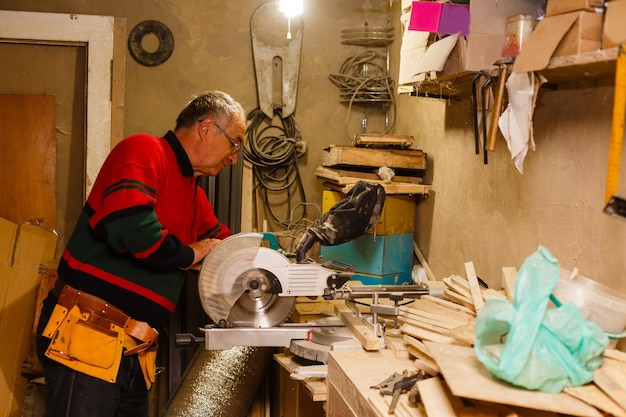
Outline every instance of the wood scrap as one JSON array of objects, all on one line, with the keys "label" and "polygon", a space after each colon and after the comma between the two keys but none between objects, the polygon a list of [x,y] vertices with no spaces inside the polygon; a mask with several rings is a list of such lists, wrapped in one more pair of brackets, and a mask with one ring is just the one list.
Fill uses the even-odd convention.
[{"label": "wood scrap", "polygon": [[339,146],[331,145],[322,151],[322,165],[327,167],[351,165],[354,166],[373,166],[377,167],[384,166],[391,168],[411,170],[425,170],[427,167],[427,155],[422,150],[414,149],[378,149],[358,148],[347,146]]},{"label": "wood scrap", "polygon": [[617,404],[596,385],[592,383],[577,387],[567,387],[563,389],[565,393],[586,403],[597,408],[602,411],[614,417],[626,417],[626,411]]},{"label": "wood scrap", "polygon": [[482,293],[482,296],[485,301],[489,298],[492,297],[498,298],[504,300],[508,300],[508,299],[507,295],[500,291],[490,288],[486,288],[488,289],[481,289]]},{"label": "wood scrap", "polygon": [[[377,171],[378,167],[372,167],[367,171],[360,171],[347,169],[326,167],[318,166],[315,171],[316,175],[327,179],[331,181],[347,183],[362,181],[380,181],[383,179],[374,171]],[[395,175],[389,180],[393,183],[397,182],[401,183],[422,184],[422,177],[404,175]]]},{"label": "wood scrap", "polygon": [[502,286],[510,302],[513,302],[514,298],[515,281],[517,274],[517,270],[513,267],[503,267],[502,270],[503,275],[502,280]]},{"label": "wood scrap", "polygon": [[410,352],[412,353],[415,358],[414,361],[414,365],[418,370],[422,370],[427,374],[431,376],[436,376],[440,374],[439,369],[434,361],[435,360],[424,358],[419,356],[419,353],[414,353],[414,347],[409,347]]},{"label": "wood scrap", "polygon": [[444,344],[454,344],[467,346],[468,345],[450,336],[448,336],[420,327],[410,324],[406,323],[401,326],[401,331],[404,333],[425,341],[431,341]]},{"label": "wood scrap", "polygon": [[449,335],[459,341],[471,346],[475,344],[475,330],[474,323],[466,324],[450,330]]},{"label": "wood scrap", "polygon": [[436,281],[436,278],[429,266],[422,252],[416,242],[413,242],[413,248],[417,258],[420,263],[425,270],[428,278],[429,280]]},{"label": "wood scrap", "polygon": [[598,387],[622,408],[626,410],[626,381],[626,363],[620,361],[615,359],[605,357],[602,366],[594,372],[593,381]]},{"label": "wood scrap", "polygon": [[355,146],[360,147],[365,147],[369,146],[374,147],[395,147],[408,148],[412,146],[415,137],[409,135],[387,134],[359,134],[355,136]]},{"label": "wood scrap", "polygon": [[454,396],[495,403],[584,417],[603,417],[599,410],[565,393],[552,394],[518,388],[495,379],[484,366],[478,360],[473,348],[450,344],[443,344],[423,341],[435,360],[451,392]]},{"label": "wood scrap", "polygon": [[623,352],[616,349],[606,349],[604,352],[604,357],[613,359],[618,360],[622,362],[626,362],[626,352]]},{"label": "wood scrap", "polygon": [[469,300],[473,297],[472,296],[469,290],[469,286],[467,287],[457,284],[458,280],[454,281],[453,282],[452,277],[447,277],[442,279],[442,280],[449,290],[456,292],[459,295]]},{"label": "wood scrap", "polygon": [[467,324],[475,320],[475,316],[473,313],[469,313],[456,311],[437,303],[433,302],[425,297],[422,297],[414,301],[411,308],[443,316],[450,320],[453,320],[461,324]]},{"label": "wood scrap", "polygon": [[454,302],[440,298],[428,295],[426,295],[421,297],[422,300],[426,300],[444,307],[457,312],[465,313],[472,317],[476,315],[474,310],[458,304]]},{"label": "wood scrap", "polygon": [[474,309],[478,314],[483,307],[484,303],[482,296],[482,293],[479,285],[473,262],[466,262],[465,267],[472,301],[474,306]]},{"label": "wood scrap", "polygon": [[345,304],[335,304],[335,313],[341,320],[351,331],[366,351],[376,350],[380,350],[381,347],[379,338],[375,335],[372,329],[361,321]]},{"label": "wood scrap", "polygon": [[425,324],[429,324],[444,329],[451,329],[463,324],[463,323],[453,319],[451,320],[441,315],[437,315],[420,310],[416,308],[404,307],[399,307],[399,319],[406,319],[421,322]]},{"label": "wood scrap", "polygon": [[445,296],[451,301],[455,303],[465,307],[473,311],[475,307],[472,299],[468,298],[457,292],[449,289],[446,289],[444,292]]}]

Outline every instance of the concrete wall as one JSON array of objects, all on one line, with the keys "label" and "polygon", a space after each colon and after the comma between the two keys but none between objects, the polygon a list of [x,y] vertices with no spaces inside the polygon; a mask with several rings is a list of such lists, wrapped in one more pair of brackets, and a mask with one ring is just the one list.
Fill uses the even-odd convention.
[{"label": "concrete wall", "polygon": [[[581,273],[626,294],[626,284],[621,275],[625,270],[626,224],[602,214],[612,102],[612,86],[603,85],[554,91],[542,90],[534,120],[537,149],[526,157],[524,176],[515,171],[502,139],[486,166],[474,152],[471,104],[469,98],[453,101],[399,96],[396,133],[415,136],[415,147],[428,152],[430,166],[426,180],[434,185],[432,194],[418,204],[417,240],[437,277],[464,273],[464,262],[473,261],[479,276],[493,286],[499,286],[502,266],[518,266],[541,245],[547,246],[567,270],[578,266]],[[258,107],[249,26],[251,14],[262,0],[219,1],[215,0],[139,0],[130,2],[95,0],[0,0],[1,9],[108,15],[126,18],[129,32],[139,21],[150,19],[162,21],[172,30],[175,40],[174,53],[168,61],[157,67],[143,67],[127,56],[125,103],[125,134],[143,131],[160,135],[172,127],[179,110],[194,94],[209,89],[223,89],[241,101],[248,111]],[[341,30],[368,24],[399,26],[400,3],[386,0],[308,0],[305,5],[303,43],[295,120],[308,144],[308,152],[299,162],[308,202],[321,205],[322,182],[312,173],[321,160],[321,149],[330,144],[350,144],[346,127],[346,107],[338,102],[338,91],[327,78],[358,48],[340,44]],[[398,40],[393,48],[392,72],[397,73]]]}]

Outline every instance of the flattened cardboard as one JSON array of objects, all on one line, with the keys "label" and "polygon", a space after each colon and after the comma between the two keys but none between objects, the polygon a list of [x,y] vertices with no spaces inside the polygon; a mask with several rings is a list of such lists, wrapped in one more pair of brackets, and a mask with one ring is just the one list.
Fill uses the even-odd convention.
[{"label": "flattened cardboard", "polygon": [[552,56],[561,41],[566,34],[572,27],[579,17],[579,13],[575,12],[552,16],[544,19],[538,23],[532,34],[517,57],[513,67],[513,72],[525,72],[538,71],[546,68]]},{"label": "flattened cardboard", "polygon": [[583,10],[594,11],[598,8],[602,8],[604,1],[602,0],[548,0],[546,7],[546,17],[570,12],[575,11],[581,11]]},{"label": "flattened cardboard", "polygon": [[602,49],[608,49],[626,43],[626,25],[624,25],[624,16],[626,16],[626,0],[613,0],[607,3],[605,13],[602,40]]}]

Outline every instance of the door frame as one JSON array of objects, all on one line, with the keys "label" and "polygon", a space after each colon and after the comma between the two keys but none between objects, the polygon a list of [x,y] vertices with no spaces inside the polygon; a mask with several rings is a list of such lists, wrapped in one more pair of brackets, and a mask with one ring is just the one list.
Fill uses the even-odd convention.
[{"label": "door frame", "polygon": [[86,117],[85,172],[83,201],[88,194],[103,163],[111,148],[112,95],[114,44],[115,21],[113,17],[88,15],[13,11],[0,11],[0,42],[20,43],[24,44],[83,45],[87,47],[87,63],[86,80],[87,84],[86,107]]}]

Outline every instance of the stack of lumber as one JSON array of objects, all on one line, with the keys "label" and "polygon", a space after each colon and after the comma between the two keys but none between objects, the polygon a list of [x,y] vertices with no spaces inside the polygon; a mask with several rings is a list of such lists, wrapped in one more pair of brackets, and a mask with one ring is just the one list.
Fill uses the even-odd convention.
[{"label": "stack of lumber", "polygon": [[555,417],[565,415],[580,416],[613,416],[626,417],[626,353],[611,349],[606,349],[603,365],[595,372],[593,382],[584,386],[567,388],[560,394],[551,394],[518,388],[502,382],[493,377],[478,360],[473,348],[475,320],[488,297],[497,297],[512,300],[516,269],[508,267],[502,269],[502,290],[487,289],[479,286],[473,264],[469,261],[465,266],[467,278],[455,275],[441,279],[445,285],[444,298],[424,296],[410,305],[401,308],[400,316],[402,339],[417,370],[422,370],[433,377],[417,382],[422,401],[421,407],[406,415],[429,416],[449,415],[464,416],[543,416]]},{"label": "stack of lumber", "polygon": [[[375,182],[383,185],[387,194],[428,194],[430,186],[421,184],[423,174],[426,169],[427,154],[417,149],[404,149],[404,141],[401,147],[393,146],[391,139],[394,138],[388,138],[391,142],[385,142],[375,147],[362,147],[329,145],[329,147],[323,150],[322,163],[315,171],[316,176],[324,180],[324,185],[331,189],[346,193],[359,181]],[[393,173],[391,176],[378,175],[381,168]]]}]

